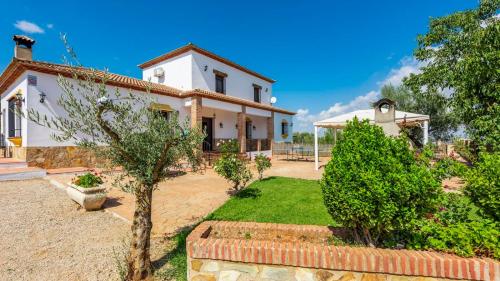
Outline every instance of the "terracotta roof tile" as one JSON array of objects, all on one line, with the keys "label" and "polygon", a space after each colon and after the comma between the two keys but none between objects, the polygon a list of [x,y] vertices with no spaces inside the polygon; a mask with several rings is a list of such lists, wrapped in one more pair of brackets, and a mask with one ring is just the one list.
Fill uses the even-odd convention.
[{"label": "terracotta roof tile", "polygon": [[293,115],[296,113],[269,105],[268,105],[205,90],[196,89],[191,91],[184,91],[164,85],[126,76],[102,71],[89,68],[76,67],[60,64],[51,63],[36,61],[19,60],[14,58],[5,70],[0,77],[0,93],[6,90],[24,71],[29,70],[56,75],[61,75],[67,77],[72,77],[74,73],[74,68],[76,68],[83,74],[92,74],[100,78],[107,78],[106,83],[109,85],[142,91],[149,91],[156,94],[165,95],[174,97],[183,98],[198,96],[251,107],[276,112]]}]

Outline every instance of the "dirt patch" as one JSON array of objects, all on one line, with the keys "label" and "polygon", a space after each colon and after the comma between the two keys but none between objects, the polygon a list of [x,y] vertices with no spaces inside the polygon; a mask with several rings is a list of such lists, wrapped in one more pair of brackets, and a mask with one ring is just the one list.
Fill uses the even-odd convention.
[{"label": "dirt patch", "polygon": [[251,240],[254,241],[268,241],[287,242],[291,243],[300,242],[328,245],[336,244],[342,240],[347,240],[349,235],[348,231],[343,228],[325,227],[320,231],[303,231],[299,228],[286,228],[288,229],[279,228],[279,229],[270,227],[262,228],[233,228],[223,227],[221,228],[216,226],[211,229],[206,238],[223,239]]},{"label": "dirt patch", "polygon": [[128,236],[129,226],[121,220],[103,211],[87,212],[81,209],[66,196],[65,192],[51,186],[46,180],[30,180],[28,181],[4,182],[0,183],[0,216],[2,220],[0,232],[0,275],[2,280],[116,280],[118,275],[112,249],[119,249]]}]

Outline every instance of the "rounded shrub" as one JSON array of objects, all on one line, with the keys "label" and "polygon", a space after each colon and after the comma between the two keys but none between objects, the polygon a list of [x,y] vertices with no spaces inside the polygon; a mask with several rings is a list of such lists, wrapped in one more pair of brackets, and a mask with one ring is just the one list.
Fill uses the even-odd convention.
[{"label": "rounded shrub", "polygon": [[348,228],[352,229],[355,241],[370,245],[378,245],[391,231],[405,229],[414,221],[433,211],[439,200],[441,192],[440,185],[431,172],[429,167],[417,161],[415,153],[411,150],[405,137],[387,137],[381,127],[369,124],[368,120],[360,121],[356,118],[349,122],[343,132],[343,137],[332,150],[332,158],[326,166],[321,183],[324,203],[333,219]]}]

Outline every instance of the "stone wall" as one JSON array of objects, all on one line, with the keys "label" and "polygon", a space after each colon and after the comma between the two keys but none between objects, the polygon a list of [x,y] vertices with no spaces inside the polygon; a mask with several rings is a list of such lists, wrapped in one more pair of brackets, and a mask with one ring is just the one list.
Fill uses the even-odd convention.
[{"label": "stone wall", "polygon": [[425,281],[452,280],[437,278],[397,275],[355,272],[349,271],[338,271],[310,268],[283,266],[278,266],[229,262],[217,260],[199,259],[190,259],[188,265],[190,272],[191,281],[269,281],[273,280],[294,281]]},{"label": "stone wall", "polygon": [[105,162],[103,159],[96,157],[93,151],[85,148],[74,146],[64,146],[62,147],[31,147],[23,148],[26,150],[25,155],[25,159],[29,167],[38,167],[48,169],[73,167],[85,167],[92,168],[101,165]]},{"label": "stone wall", "polygon": [[500,262],[491,259],[463,258],[452,255],[426,251],[395,250],[358,247],[338,246],[320,242],[332,235],[332,229],[327,227],[258,223],[234,222],[219,222],[209,221],[199,225],[187,238],[188,268],[188,281],[272,281],[421,281],[444,280],[477,280],[492,281],[500,279]]},{"label": "stone wall", "polygon": [[10,157],[20,160],[26,160],[27,154],[27,150],[25,147],[21,147],[12,146],[8,147],[10,153]]}]

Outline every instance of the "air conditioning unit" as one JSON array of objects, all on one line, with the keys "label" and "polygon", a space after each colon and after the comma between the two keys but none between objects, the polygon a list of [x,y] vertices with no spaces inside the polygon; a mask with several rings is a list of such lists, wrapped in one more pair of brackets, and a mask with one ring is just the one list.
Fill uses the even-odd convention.
[{"label": "air conditioning unit", "polygon": [[155,68],[154,71],[154,76],[157,77],[163,77],[164,75],[164,69],[160,67],[159,68]]}]

